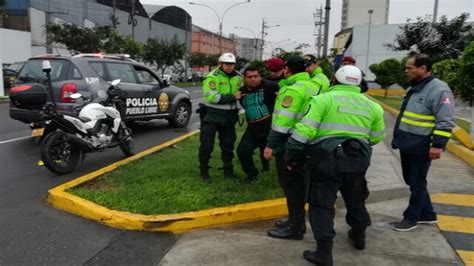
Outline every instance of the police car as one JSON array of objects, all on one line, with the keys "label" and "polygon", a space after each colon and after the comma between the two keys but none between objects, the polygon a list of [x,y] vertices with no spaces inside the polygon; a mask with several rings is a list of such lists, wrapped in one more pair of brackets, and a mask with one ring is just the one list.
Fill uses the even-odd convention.
[{"label": "police car", "polygon": [[[53,93],[58,111],[71,114],[76,112],[74,107],[80,105],[68,96],[77,92],[94,97],[99,90],[108,88],[111,81],[117,79],[121,80],[119,88],[128,92],[124,101],[125,107],[121,117],[126,121],[144,121],[158,118],[167,120],[172,127],[185,127],[188,123],[192,112],[191,108],[192,104],[190,96],[186,90],[169,85],[167,81],[160,79],[156,73],[146,66],[131,59],[126,55],[107,55],[99,53],[95,54],[80,54],[72,56],[50,55],[42,55],[29,59],[18,74],[17,79],[14,85],[18,87],[30,83],[42,83],[46,85],[46,77],[42,69],[42,63],[45,59],[51,62],[52,69],[51,74]],[[23,108],[13,101],[10,104],[10,114],[11,118],[34,125],[41,124],[41,110],[29,110]],[[36,92],[20,91],[27,97]],[[17,91],[13,87],[12,94]]]}]

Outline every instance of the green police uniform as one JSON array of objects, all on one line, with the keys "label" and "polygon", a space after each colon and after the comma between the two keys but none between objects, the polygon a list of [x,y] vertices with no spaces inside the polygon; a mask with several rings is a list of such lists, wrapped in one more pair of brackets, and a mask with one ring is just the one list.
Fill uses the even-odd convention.
[{"label": "green police uniform", "polygon": [[328,91],[330,86],[330,82],[326,75],[324,74],[322,69],[321,67],[317,67],[310,76],[311,76],[311,81],[318,85],[319,89],[320,87],[319,94],[324,93]]},{"label": "green police uniform", "polygon": [[296,123],[302,118],[307,105],[311,97],[317,94],[319,89],[315,84],[311,82],[309,74],[305,72],[301,72],[291,76],[286,79],[287,85],[280,90],[276,100],[272,120],[272,127],[267,140],[267,147],[273,149],[276,159],[277,173],[280,185],[285,193],[289,214],[288,222],[286,227],[268,230],[268,234],[273,237],[302,239],[305,230],[304,221],[305,212],[304,207],[305,203],[304,192],[304,177],[302,172],[289,172],[285,170],[283,160],[284,145],[287,141]]},{"label": "green police uniform", "polygon": [[349,237],[354,241],[356,249],[363,249],[365,245],[365,228],[371,224],[370,217],[365,207],[365,200],[368,196],[368,192],[365,174],[370,163],[371,149],[370,145],[380,142],[384,139],[384,130],[383,109],[360,92],[360,87],[351,85],[335,85],[327,93],[312,97],[305,115],[295,128],[286,146],[285,165],[292,166],[296,161],[307,158],[306,164],[310,174],[309,207],[309,217],[318,248],[314,253],[309,252],[304,254],[317,261],[321,260],[327,263],[332,261],[332,247],[334,234],[334,206],[337,196],[337,191],[341,191],[347,209],[346,220],[351,227]]},{"label": "green police uniform", "polygon": [[203,101],[200,107],[201,130],[200,139],[199,157],[201,173],[201,176],[208,176],[209,162],[214,146],[214,141],[217,132],[219,136],[220,146],[222,151],[221,155],[224,166],[224,171],[226,176],[233,176],[233,168],[232,164],[234,145],[236,139],[235,124],[238,120],[238,114],[237,103],[234,94],[239,90],[241,83],[241,78],[235,71],[229,74],[218,68],[209,73],[203,83]]}]

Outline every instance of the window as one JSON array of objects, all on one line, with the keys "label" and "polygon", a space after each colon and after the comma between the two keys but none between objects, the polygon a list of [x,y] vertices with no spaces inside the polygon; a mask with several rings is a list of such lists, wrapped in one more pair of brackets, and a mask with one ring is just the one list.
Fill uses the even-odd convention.
[{"label": "window", "polygon": [[[42,62],[47,60],[45,59],[33,59],[26,62],[24,67],[23,67],[18,75],[18,79],[21,82],[41,82],[46,80],[46,75],[42,69]],[[47,59],[51,64],[52,69],[50,73],[52,82],[66,80],[68,75],[68,71],[69,61],[65,60],[53,59]]]},{"label": "window", "polygon": [[106,79],[105,73],[104,64],[100,62],[90,62],[89,64],[92,68],[99,76],[105,80],[110,81]]},{"label": "window", "polygon": [[137,66],[134,66],[137,76],[139,83],[144,84],[158,85],[160,84],[158,80],[154,77],[152,73],[150,73],[147,69],[141,68]]},{"label": "window", "polygon": [[69,79],[72,80],[82,80],[82,76],[80,72],[77,68],[77,67],[74,66],[70,68]]},{"label": "window", "polygon": [[121,82],[126,83],[137,83],[137,81],[132,66],[128,64],[118,63],[107,63],[107,67],[109,75],[111,80],[120,79],[121,79]]}]

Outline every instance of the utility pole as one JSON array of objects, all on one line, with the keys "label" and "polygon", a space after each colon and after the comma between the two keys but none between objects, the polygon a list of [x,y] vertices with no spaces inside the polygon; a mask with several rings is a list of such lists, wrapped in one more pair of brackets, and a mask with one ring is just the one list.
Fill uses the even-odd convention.
[{"label": "utility pole", "polygon": [[264,59],[263,58],[264,41],[265,34],[265,30],[267,26],[266,23],[265,18],[263,18],[262,23],[261,41],[260,48],[261,53],[260,54],[260,60]]},{"label": "utility pole", "polygon": [[324,33],[324,42],[323,57],[325,58],[327,57],[328,49],[329,30],[330,13],[331,5],[331,0],[326,0],[325,13],[325,20],[324,24],[325,28]]},{"label": "utility pole", "polygon": [[315,20],[314,24],[315,28],[314,31],[315,43],[315,47],[317,51],[317,57],[320,58],[321,56],[321,50],[324,45],[323,43],[322,28],[324,24],[323,17],[323,10],[322,5],[320,8],[315,10],[317,11],[313,13],[313,15]]},{"label": "utility pole", "polygon": [[[45,17],[46,25],[50,24],[52,23],[51,16],[53,14],[68,14],[68,12],[55,12],[51,11],[51,5],[50,0],[48,0],[47,3],[47,10],[45,13]],[[46,44],[47,44],[46,48],[46,52],[47,54],[51,54],[53,53],[51,41],[49,39],[49,34],[46,33]]]},{"label": "utility pole", "polygon": [[439,0],[435,0],[434,10],[433,15],[433,22],[434,24],[437,20],[437,18],[438,10]]},{"label": "utility pole", "polygon": [[116,11],[116,0],[113,0],[113,6],[112,21],[113,28],[116,29],[116,27],[118,23],[117,24]]},{"label": "utility pole", "polygon": [[137,20],[135,18],[136,9],[135,8],[135,1],[137,0],[131,0],[132,7],[131,8],[131,12],[129,16],[129,19],[128,24],[131,24],[132,26],[132,38],[135,39],[135,34],[134,30],[136,25],[137,27]]},{"label": "utility pole", "polygon": [[374,10],[370,9],[369,11],[368,9],[369,19],[368,30],[367,47],[366,62],[365,69],[365,73],[368,73],[369,69],[369,61],[370,47],[371,31],[372,19],[372,15],[374,12]]}]

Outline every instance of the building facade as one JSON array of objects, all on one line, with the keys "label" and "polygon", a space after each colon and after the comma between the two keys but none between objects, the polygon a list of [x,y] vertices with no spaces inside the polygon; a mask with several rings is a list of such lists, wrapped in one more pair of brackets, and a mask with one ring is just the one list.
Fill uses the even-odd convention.
[{"label": "building facade", "polygon": [[236,43],[236,56],[238,56],[244,58],[251,61],[256,60],[260,60],[261,57],[262,59],[262,44],[261,39],[249,38],[242,38],[234,35],[234,36]]},{"label": "building facade", "polygon": [[192,53],[202,53],[206,55],[217,55],[226,52],[236,53],[236,44],[235,40],[221,36],[208,30],[193,24],[192,29]]},{"label": "building facade", "polygon": [[342,6],[341,25],[341,30],[353,27],[355,25],[368,24],[369,20],[369,10],[374,10],[371,16],[372,24],[388,24],[390,0],[343,0]]},{"label": "building facade", "polygon": [[382,25],[371,25],[371,31],[370,40],[368,40],[368,29],[369,25],[357,25],[350,29],[346,29],[335,35],[333,48],[337,48],[339,54],[336,56],[335,65],[339,64],[343,56],[352,56],[356,61],[356,66],[360,68],[367,75],[367,79],[371,81],[375,79],[375,77],[368,67],[372,64],[377,63],[389,58],[401,59],[407,55],[409,51],[393,51],[384,45],[388,43],[393,43],[397,35],[401,33],[399,28],[405,24],[388,24]]}]

